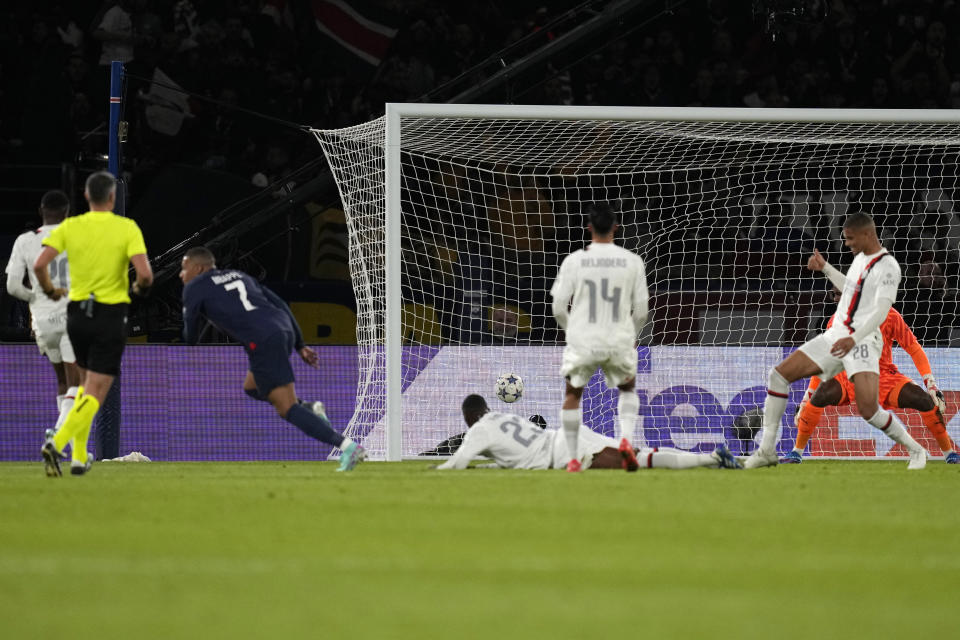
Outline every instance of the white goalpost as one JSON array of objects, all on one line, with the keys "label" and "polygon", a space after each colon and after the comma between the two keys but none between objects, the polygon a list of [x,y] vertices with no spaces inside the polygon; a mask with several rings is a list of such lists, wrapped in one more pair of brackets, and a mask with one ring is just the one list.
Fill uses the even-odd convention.
[{"label": "white goalpost", "polygon": [[[357,301],[359,372],[356,409],[345,433],[364,444],[374,459],[397,460],[436,453],[439,443],[465,430],[459,404],[468,393],[482,393],[494,409],[544,416],[552,429],[558,426],[563,384],[558,372],[564,337],[550,316],[548,292],[561,259],[587,242],[585,211],[590,202],[609,201],[620,213],[622,225],[616,242],[644,257],[651,292],[651,318],[641,336],[637,385],[641,406],[635,443],[707,451],[725,440],[736,454],[748,454],[755,445],[742,417],[762,405],[767,370],[797,346],[823,329],[835,306],[826,279],[804,268],[814,247],[843,270],[852,258],[840,237],[844,217],[862,210],[875,216],[884,246],[899,260],[904,274],[897,307],[919,338],[948,402],[949,433],[959,438],[960,329],[955,329],[960,268],[960,183],[960,112],[949,110],[850,110],[587,107],[504,105],[387,104],[385,117],[341,130],[314,130],[333,171],[346,215],[351,272]],[[811,456],[881,458],[906,454],[846,406],[827,410],[807,450]],[[616,397],[596,375],[584,393],[584,423],[598,432],[613,435]],[[510,371],[524,377],[525,395],[513,405],[501,404],[492,391],[498,374]],[[791,417],[807,383],[793,385],[779,440],[780,451],[790,450],[797,433]],[[914,436],[934,455],[940,451],[915,411],[896,409]],[[893,349],[893,361],[902,373],[921,382],[913,361],[902,349]]]}]

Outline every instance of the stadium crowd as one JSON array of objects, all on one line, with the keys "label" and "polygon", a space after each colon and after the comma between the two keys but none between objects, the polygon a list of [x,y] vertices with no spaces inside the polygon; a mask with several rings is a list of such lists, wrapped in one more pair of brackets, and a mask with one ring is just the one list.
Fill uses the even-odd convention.
[{"label": "stadium crowd", "polygon": [[[132,122],[126,160],[134,181],[159,166],[176,162],[234,174],[259,187],[283,177],[319,153],[313,138],[271,121],[248,117],[238,106],[287,122],[339,128],[379,116],[384,102],[416,100],[578,3],[495,2],[419,0],[358,3],[397,31],[380,65],[362,63],[320,32],[309,3],[278,0],[38,0],[3,5],[0,39],[0,164],[67,161],[104,152],[109,60],[125,59],[129,75],[127,117]],[[955,0],[831,0],[828,14],[772,23],[733,0],[694,0],[673,8],[642,29],[628,30],[565,70],[546,75],[542,81],[510,87],[503,98],[525,103],[780,107],[960,108],[960,47],[956,43],[960,6]],[[652,286],[665,288],[733,281],[757,288],[797,286],[766,282],[761,270],[771,264],[732,257],[772,254],[772,264],[796,268],[801,288],[820,286],[803,274],[795,255],[815,246],[841,252],[837,222],[823,214],[825,203],[802,194],[738,193],[709,225],[661,228],[667,211],[696,207],[697,194],[679,185],[672,191],[629,194],[641,216],[624,220],[631,248],[640,251],[656,236],[663,255],[649,255]],[[924,316],[914,327],[932,327],[929,339],[946,341],[956,321],[960,218],[954,211],[958,184],[930,181],[866,194],[869,184],[837,189],[850,203],[876,215],[890,247],[906,266],[904,311]],[[530,180],[503,185],[468,202],[448,202],[442,218],[470,210],[488,233],[505,238],[494,259],[516,267],[518,278],[544,279],[544,261],[531,255],[562,255],[583,237],[581,211],[553,185]],[[454,258],[465,253],[455,230],[433,228],[407,244],[432,273],[445,274],[429,286],[454,286]],[[172,98],[151,81],[158,79],[214,101]],[[804,210],[809,224],[784,229],[785,207]],[[149,109],[165,99],[174,114]]]}]

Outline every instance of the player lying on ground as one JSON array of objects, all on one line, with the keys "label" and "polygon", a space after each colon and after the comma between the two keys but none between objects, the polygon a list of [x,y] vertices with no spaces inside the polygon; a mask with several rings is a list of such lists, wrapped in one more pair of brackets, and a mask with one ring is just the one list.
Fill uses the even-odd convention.
[{"label": "player lying on ground", "polygon": [[[69,299],[65,296],[55,301],[43,294],[33,267],[43,247],[42,242],[66,217],[69,211],[69,199],[62,191],[55,190],[44,193],[39,207],[43,224],[38,229],[21,234],[15,241],[7,267],[7,290],[11,295],[29,303],[32,330],[41,355],[45,355],[53,367],[57,381],[57,403],[59,416],[52,430],[58,429],[73,406],[81,380],[80,373],[66,327],[67,306]],[[66,253],[61,253],[50,264],[51,277],[55,285],[64,289],[69,289],[69,271]],[[24,287],[23,282],[25,274],[28,278],[31,287]]]},{"label": "player lying on ground", "polygon": [[212,252],[204,247],[189,249],[183,258],[180,276],[183,282],[184,340],[191,345],[197,343],[202,316],[243,345],[249,360],[249,366],[243,386],[244,393],[255,399],[270,402],[281,417],[311,437],[342,449],[338,471],[348,471],[365,458],[365,450],[357,443],[333,430],[321,403],[303,403],[297,399],[293,371],[289,358],[291,351],[296,350],[304,362],[315,368],[319,367],[317,353],[305,345],[299,326],[288,306],[274,293],[243,272],[217,269]]},{"label": "player lying on ground", "polygon": [[[829,379],[844,370],[853,382],[855,398],[859,412],[868,422],[905,447],[910,455],[909,469],[922,469],[926,466],[927,452],[909,434],[896,416],[879,406],[879,362],[884,343],[879,328],[895,301],[901,275],[899,263],[881,246],[872,217],[864,213],[854,213],[846,219],[843,230],[845,245],[854,253],[855,257],[846,275],[844,289],[830,328],[815,338],[805,343],[770,371],[764,410],[761,444],[745,463],[747,468],[776,465],[778,461],[776,443],[780,424],[786,405],[790,384],[799,379],[816,375]],[[808,261],[808,269],[816,270],[817,262],[814,255]]]},{"label": "player lying on ground", "polygon": [[[566,444],[566,439],[558,430],[547,430],[515,414],[492,412],[482,396],[473,394],[466,397],[462,404],[462,411],[468,430],[461,445],[450,459],[436,468],[444,470],[466,468],[475,457],[484,456],[492,459],[497,467],[520,469],[565,469],[571,459]],[[739,462],[723,444],[713,452],[706,455],[668,448],[634,450],[635,455],[644,467],[679,469],[696,467],[743,468]],[[580,426],[577,450],[582,468],[607,469],[621,469],[623,460],[618,441]]]},{"label": "player lying on ground", "polygon": [[[938,388],[928,359],[923,349],[899,312],[892,308],[879,328],[883,338],[883,350],[880,358],[879,397],[881,406],[886,410],[911,408],[920,412],[925,425],[938,442],[948,464],[960,464],[960,456],[947,432],[944,416],[946,405],[943,395]],[[781,459],[781,463],[802,463],[802,453],[819,422],[825,406],[841,406],[851,403],[855,389],[843,371],[838,376],[822,384],[819,376],[812,377],[796,417],[798,434],[794,449]],[[894,342],[900,345],[911,357],[926,386],[925,390],[898,371],[892,360],[892,347]],[[834,285],[833,292],[835,301],[839,301],[845,277],[823,259],[819,252],[815,252],[812,265],[830,278]],[[832,317],[827,327],[832,325]]]},{"label": "player lying on ground", "polygon": [[564,259],[551,289],[552,312],[560,328],[564,329],[566,344],[563,351],[561,373],[565,380],[565,395],[561,411],[561,426],[572,454],[568,472],[579,472],[578,433],[582,421],[581,400],[584,388],[598,368],[603,370],[607,387],[617,387],[619,392],[617,409],[623,469],[637,469],[632,442],[634,426],[639,413],[639,400],[634,386],[638,366],[637,337],[647,318],[649,297],[643,261],[639,256],[613,243],[619,225],[616,214],[608,204],[598,203],[590,206],[588,227],[592,242],[583,249],[574,252]]}]

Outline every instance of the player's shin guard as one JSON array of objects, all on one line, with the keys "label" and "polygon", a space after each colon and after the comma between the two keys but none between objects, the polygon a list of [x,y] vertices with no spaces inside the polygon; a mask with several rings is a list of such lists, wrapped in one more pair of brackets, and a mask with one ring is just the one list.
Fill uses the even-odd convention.
[{"label": "player's shin guard", "polygon": [[764,405],[764,413],[762,431],[762,437],[760,447],[763,452],[770,454],[775,452],[780,422],[786,407],[789,389],[789,384],[786,380],[774,367],[770,372],[768,378],[767,396]]},{"label": "player's shin guard", "polygon": [[635,390],[624,391],[620,389],[617,409],[620,429],[620,438],[625,439],[630,443],[633,443],[634,428],[637,420],[639,408],[639,399]]},{"label": "player's shin guard", "polygon": [[[63,424],[54,437],[54,445],[58,451],[62,451],[68,442],[76,438],[72,450],[72,459],[80,463],[86,463],[87,457],[86,445],[92,423],[95,416],[101,405],[96,398],[90,395],[83,395],[74,405]],[[83,446],[79,446],[82,440]]]},{"label": "player's shin guard", "polygon": [[68,388],[64,396],[60,396],[61,400],[59,404],[60,412],[53,430],[58,430],[62,425],[75,402],[76,397],[78,394],[78,387],[75,386]]},{"label": "player's shin guard", "polygon": [[796,450],[803,451],[821,419],[824,408],[815,406],[808,402],[804,405],[797,418],[798,433],[795,445]]},{"label": "player's shin guard", "polygon": [[574,409],[561,409],[561,421],[568,452],[572,460],[578,459],[578,434],[582,418],[581,407]]},{"label": "player's shin guard", "polygon": [[915,452],[922,448],[920,444],[909,435],[901,421],[892,413],[880,408],[872,417],[868,419],[868,423],[884,432],[885,434],[896,442],[903,445],[910,452]]},{"label": "player's shin guard", "polygon": [[310,437],[339,448],[345,439],[342,435],[333,430],[329,423],[324,421],[317,415],[302,405],[294,404],[288,411],[284,419],[295,426]]},{"label": "player's shin guard", "polygon": [[921,413],[924,424],[937,441],[942,452],[948,452],[954,450],[954,444],[947,432],[947,428],[942,415],[935,406],[933,409]]}]

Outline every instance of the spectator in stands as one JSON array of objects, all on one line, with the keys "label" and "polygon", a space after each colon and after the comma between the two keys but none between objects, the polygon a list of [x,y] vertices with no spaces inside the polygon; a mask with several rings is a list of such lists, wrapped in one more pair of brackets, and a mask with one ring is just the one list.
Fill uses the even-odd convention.
[{"label": "spectator in stands", "polygon": [[108,96],[111,62],[116,61],[127,63],[134,59],[134,46],[138,42],[138,38],[134,31],[132,16],[132,10],[133,0],[117,0],[113,2],[105,2],[102,12],[93,20],[91,37],[101,43],[101,52],[98,63],[99,69],[97,76],[97,88],[100,95]]},{"label": "spectator in stands", "polygon": [[917,267],[909,269],[904,280],[902,303],[905,315],[919,340],[933,344],[947,345],[950,338],[952,328],[957,322],[957,292],[956,283],[948,284],[947,279],[944,275],[944,268],[933,252],[924,252]]},{"label": "spectator in stands", "polygon": [[493,245],[501,250],[501,262],[504,273],[521,277],[542,276],[544,243],[546,238],[551,237],[554,229],[553,205],[541,191],[533,177],[508,174],[506,184],[499,188],[488,209],[489,230],[493,237]]},{"label": "spectator in stands", "polygon": [[518,311],[513,306],[503,302],[499,302],[489,307],[490,317],[489,327],[492,344],[507,344],[517,342],[518,338],[520,317]]}]

